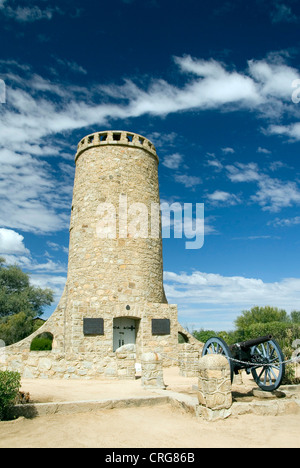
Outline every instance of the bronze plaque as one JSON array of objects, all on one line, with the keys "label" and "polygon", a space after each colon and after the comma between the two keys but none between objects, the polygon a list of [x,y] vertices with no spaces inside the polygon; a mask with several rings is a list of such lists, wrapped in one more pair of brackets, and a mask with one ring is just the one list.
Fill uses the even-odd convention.
[{"label": "bronze plaque", "polygon": [[104,334],[104,322],[103,318],[84,318],[83,321],[83,332],[85,336],[105,335]]},{"label": "bronze plaque", "polygon": [[169,335],[170,333],[170,320],[168,319],[152,319],[152,335]]}]

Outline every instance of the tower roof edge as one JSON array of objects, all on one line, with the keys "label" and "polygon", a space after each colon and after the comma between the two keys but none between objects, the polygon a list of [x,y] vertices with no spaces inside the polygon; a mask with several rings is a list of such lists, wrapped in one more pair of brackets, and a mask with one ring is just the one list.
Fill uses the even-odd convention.
[{"label": "tower roof edge", "polygon": [[135,133],[126,131],[118,130],[114,130],[112,131],[104,131],[96,132],[85,137],[80,141],[77,148],[77,152],[75,158],[75,162],[82,153],[86,150],[92,147],[98,146],[113,145],[118,145],[132,147],[137,147],[145,150],[151,154],[159,161],[156,151],[155,147],[151,141],[143,136]]}]

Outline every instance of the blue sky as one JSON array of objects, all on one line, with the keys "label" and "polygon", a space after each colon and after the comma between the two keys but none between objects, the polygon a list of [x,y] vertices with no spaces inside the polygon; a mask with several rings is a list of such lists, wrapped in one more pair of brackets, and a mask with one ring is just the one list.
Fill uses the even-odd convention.
[{"label": "blue sky", "polygon": [[[180,323],[190,329],[208,328],[229,331],[240,312],[255,305],[271,305],[291,310],[299,309],[300,293],[299,257],[300,203],[300,77],[299,4],[296,0],[210,1],[129,0],[91,1],[0,0],[0,83],[5,89],[5,103],[0,103],[0,253],[10,263],[18,262],[30,274],[34,284],[54,288],[57,305],[66,280],[69,236],[68,232],[74,173],[74,158],[78,141],[87,134],[102,130],[123,129],[144,135],[155,144],[160,159],[159,172],[161,201],[205,204],[205,244],[200,250],[186,250],[185,239],[164,239],[163,247],[166,294],[169,302],[178,304]],[[44,312],[46,317],[53,312],[52,307]]]}]

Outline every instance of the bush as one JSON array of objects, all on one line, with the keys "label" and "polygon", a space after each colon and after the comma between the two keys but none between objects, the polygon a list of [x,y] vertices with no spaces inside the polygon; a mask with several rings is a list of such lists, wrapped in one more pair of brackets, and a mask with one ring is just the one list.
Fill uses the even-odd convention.
[{"label": "bush", "polygon": [[30,348],[30,351],[51,351],[52,349],[52,343],[53,339],[49,337],[39,336],[32,340]]},{"label": "bush", "polygon": [[198,340],[203,343],[204,343],[210,338],[218,336],[218,333],[212,330],[207,330],[201,329],[201,330],[193,332],[193,336]]},{"label": "bush", "polygon": [[13,406],[14,402],[17,397],[19,393],[21,378],[20,374],[18,372],[4,371],[0,371],[0,420],[4,420],[8,418],[9,409]]}]

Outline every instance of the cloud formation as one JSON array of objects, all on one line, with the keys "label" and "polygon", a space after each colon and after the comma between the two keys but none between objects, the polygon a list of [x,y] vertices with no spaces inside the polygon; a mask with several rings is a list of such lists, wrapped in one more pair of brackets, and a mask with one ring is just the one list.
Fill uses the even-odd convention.
[{"label": "cloud formation", "polygon": [[0,255],[7,254],[14,254],[21,255],[19,254],[28,255],[30,251],[25,247],[24,242],[24,237],[18,233],[13,230],[6,229],[0,228]]},{"label": "cloud formation", "polygon": [[267,283],[258,278],[250,278],[238,276],[223,276],[218,274],[195,271],[191,274],[168,272],[164,272],[165,290],[169,302],[178,304],[180,317],[183,324],[185,316],[188,316],[196,328],[215,328],[218,323],[218,330],[232,328],[232,323],[242,310],[246,310],[256,305],[261,306],[275,306],[290,311],[299,309],[300,293],[300,278],[285,278],[278,282]]},{"label": "cloud formation", "polygon": [[255,194],[250,197],[252,201],[259,204],[264,211],[277,212],[286,207],[300,204],[300,189],[295,181],[291,181],[281,180],[277,178],[273,178],[259,169],[258,165],[254,163],[245,164],[241,163],[237,163],[234,165],[225,166],[228,172],[228,176],[231,181],[237,183],[248,182],[257,183],[257,190]]},{"label": "cloud formation", "polygon": [[6,17],[14,20],[20,23],[31,23],[36,21],[45,20],[52,20],[54,13],[63,14],[62,10],[58,6],[49,7],[51,6],[44,7],[36,5],[36,1],[34,4],[30,1],[23,6],[21,1],[21,5],[17,5],[14,0],[0,0],[0,12]]},{"label": "cloud formation", "polygon": [[[29,66],[12,61],[0,61],[3,77],[7,86],[7,103],[1,106],[0,123],[0,159],[2,163],[0,221],[3,227],[33,232],[52,232],[67,228],[69,215],[62,208],[69,205],[72,191],[71,177],[65,184],[67,171],[60,172],[61,181],[46,162],[44,157],[59,156],[64,158],[71,174],[73,170],[67,160],[73,158],[77,147],[69,148],[60,135],[95,125],[106,125],[116,119],[127,119],[149,114],[162,117],[170,113],[197,110],[217,109],[222,112],[244,110],[258,113],[260,118],[266,118],[267,127],[264,131],[274,134],[292,136],[295,140],[300,138],[299,123],[279,124],[278,121],[284,113],[297,117],[298,108],[291,100],[291,82],[300,77],[299,72],[285,63],[283,57],[274,54],[262,60],[250,60],[245,71],[239,71],[213,59],[209,60],[195,59],[188,55],[174,58],[179,71],[186,79],[185,84],[180,87],[161,79],[152,79],[148,84],[138,85],[128,78],[121,86],[94,84],[79,86],[55,82],[33,72]],[[280,181],[262,176],[254,166],[240,167],[236,166],[226,168],[233,182],[253,180],[258,184],[259,190],[253,199],[266,210],[275,210],[299,202],[299,192],[295,183],[290,182],[284,187]],[[198,176],[176,172],[173,179],[188,188],[201,184],[202,180]],[[163,160],[163,165],[177,171],[182,162],[181,155],[175,152]],[[217,198],[217,193],[209,195],[212,200]],[[233,151],[230,147],[222,149],[228,153]],[[77,70],[81,70],[80,64],[76,64]]]}]

